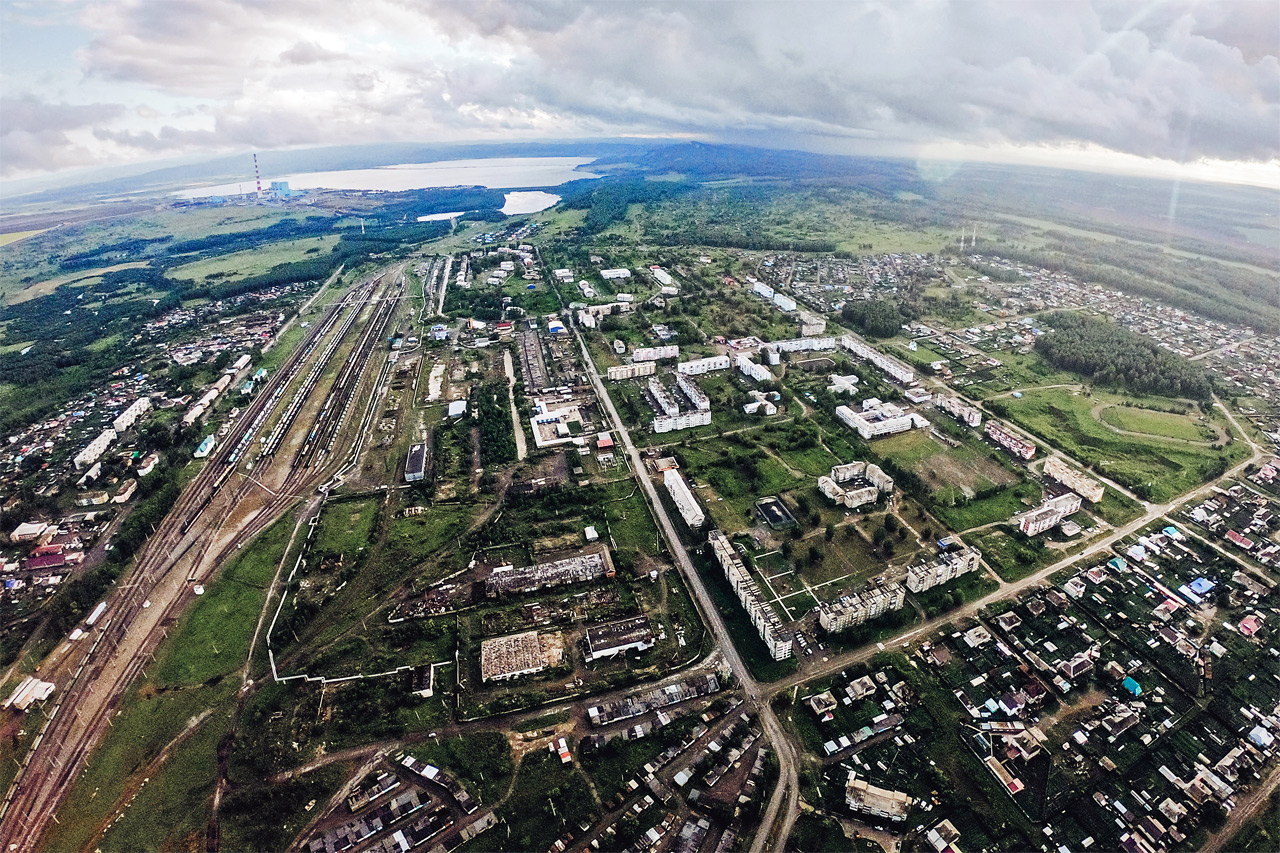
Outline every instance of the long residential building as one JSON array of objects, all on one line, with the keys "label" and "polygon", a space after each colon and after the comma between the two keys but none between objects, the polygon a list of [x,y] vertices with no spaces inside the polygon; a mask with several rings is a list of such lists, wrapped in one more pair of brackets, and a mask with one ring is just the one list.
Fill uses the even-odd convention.
[{"label": "long residential building", "polygon": [[699,411],[710,411],[710,401],[706,394],[691,380],[682,374],[677,377],[677,387],[682,391],[693,406]]},{"label": "long residential building", "polygon": [[656,364],[651,361],[608,367],[606,374],[608,380],[615,381],[654,375],[656,370]]},{"label": "long residential building", "polygon": [[649,378],[648,389],[655,406],[660,413],[669,417],[674,417],[680,413],[679,404],[666,387],[656,378]]},{"label": "long residential building", "polygon": [[644,347],[635,349],[632,354],[632,358],[633,362],[655,361],[670,358],[677,358],[679,355],[679,347],[676,345],[666,345],[655,347]]},{"label": "long residential building", "polygon": [[832,337],[802,337],[800,338],[783,340],[769,343],[768,346],[780,352],[830,351],[836,349],[836,339]]},{"label": "long residential building", "polygon": [[113,420],[113,428],[118,435],[131,427],[140,417],[148,412],[152,407],[151,399],[147,397],[140,397]]},{"label": "long residential building", "polygon": [[1043,471],[1045,475],[1068,487],[1084,498],[1095,504],[1101,501],[1104,495],[1104,486],[1100,483],[1073,469],[1056,456],[1051,456],[1046,460]]},{"label": "long residential building", "polygon": [[720,530],[712,530],[708,536],[708,541],[717,560],[753,624],[775,660],[790,658],[794,652],[790,639],[784,636],[781,622],[742,562],[728,538]]},{"label": "long residential building", "polygon": [[76,470],[82,470],[94,464],[117,438],[117,431],[113,428],[109,427],[105,429],[74,457],[73,462]]},{"label": "long residential building", "polygon": [[739,354],[735,361],[735,365],[743,375],[757,382],[763,382],[773,380],[775,377],[767,368],[754,362],[746,354]]},{"label": "long residential building", "polygon": [[861,624],[888,612],[899,609],[904,605],[906,589],[901,583],[893,582],[881,586],[869,588],[859,593],[850,593],[838,601],[818,607],[819,623],[827,633],[836,633]]},{"label": "long residential building", "polygon": [[664,433],[702,426],[711,425],[711,411],[691,411],[689,412],[681,412],[675,415],[666,415],[656,416],[653,421],[652,426],[655,433]]},{"label": "long residential building", "polygon": [[935,562],[908,568],[905,582],[907,587],[914,594],[947,582],[978,569],[981,564],[981,551],[967,546],[964,550],[943,552]]},{"label": "long residential building", "polygon": [[976,428],[982,424],[982,413],[975,407],[969,405],[958,398],[939,395],[934,400],[934,405],[965,425]]},{"label": "long residential building", "polygon": [[839,344],[856,356],[872,364],[881,370],[892,379],[902,385],[909,385],[913,383],[915,378],[913,370],[903,363],[876,350],[860,338],[854,335],[847,335],[840,337]]},{"label": "long residential building", "polygon": [[666,488],[687,526],[693,529],[699,529],[705,522],[705,515],[683,477],[677,469],[669,468],[663,472],[663,481]]},{"label": "long residential building", "polygon": [[995,442],[1016,456],[1025,460],[1033,459],[1038,447],[1034,443],[1022,439],[1002,424],[995,421],[988,421],[985,428],[985,434]]},{"label": "long residential building", "polygon": [[677,373],[685,375],[699,375],[714,371],[729,369],[733,365],[728,355],[718,355],[700,359],[677,363],[676,368]]}]

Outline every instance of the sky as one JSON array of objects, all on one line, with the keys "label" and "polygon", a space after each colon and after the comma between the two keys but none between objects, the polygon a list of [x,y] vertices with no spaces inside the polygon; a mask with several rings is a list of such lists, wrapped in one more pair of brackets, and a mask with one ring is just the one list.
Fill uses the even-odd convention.
[{"label": "sky", "polygon": [[393,141],[448,142],[656,136],[941,161],[991,160],[1280,186],[1280,4],[1272,0],[1169,0],[1162,2],[1043,0],[887,0],[883,2],[524,2],[489,0],[0,0],[0,179],[28,178],[68,170],[248,151]]}]

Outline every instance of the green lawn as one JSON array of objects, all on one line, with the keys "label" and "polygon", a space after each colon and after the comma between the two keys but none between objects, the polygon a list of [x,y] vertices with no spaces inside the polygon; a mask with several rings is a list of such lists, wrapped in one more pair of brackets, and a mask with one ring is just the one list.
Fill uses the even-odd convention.
[{"label": "green lawn", "polygon": [[328,255],[339,238],[334,235],[276,242],[253,249],[230,253],[196,261],[173,268],[167,273],[173,279],[191,279],[201,283],[212,274],[217,282],[229,282],[266,272],[277,265],[301,260],[316,255]]},{"label": "green lawn", "polygon": [[1157,437],[1144,438],[1114,433],[1091,415],[1094,399],[1063,389],[1028,391],[1023,398],[999,401],[1013,421],[1093,468],[1131,489],[1140,496],[1153,501],[1167,501],[1219,475],[1248,452],[1243,445],[1234,441],[1221,451],[1199,448]]},{"label": "green lawn", "polygon": [[166,688],[199,684],[234,671],[244,665],[255,628],[266,594],[294,525],[293,519],[288,516],[278,521],[238,555],[182,618],[177,634],[163,647],[157,658],[156,683]]},{"label": "green lawn", "polygon": [[1100,414],[1101,420],[1122,430],[1195,442],[1206,442],[1206,435],[1211,437],[1216,436],[1216,432],[1195,420],[1195,416],[1191,416],[1148,409],[1119,406],[1104,408]]}]

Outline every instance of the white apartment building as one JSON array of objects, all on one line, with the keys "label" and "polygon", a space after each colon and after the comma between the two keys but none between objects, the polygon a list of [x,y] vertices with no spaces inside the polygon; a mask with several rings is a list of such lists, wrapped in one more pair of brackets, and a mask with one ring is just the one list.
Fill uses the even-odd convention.
[{"label": "white apartment building", "polygon": [[1096,504],[1102,500],[1104,493],[1104,485],[1073,469],[1056,456],[1051,456],[1046,460],[1043,471],[1045,475],[1063,484],[1091,502]]},{"label": "white apartment building", "polygon": [[735,361],[736,366],[745,376],[758,382],[770,381],[776,377],[765,367],[754,362],[745,354],[739,354]]},{"label": "white apartment building", "polygon": [[940,409],[966,425],[975,428],[982,424],[982,413],[975,407],[968,405],[956,397],[938,396],[933,401],[936,408]]},{"label": "white apartment building", "polygon": [[608,280],[616,280],[631,278],[631,271],[625,268],[603,269],[600,273],[603,279]]},{"label": "white apartment building", "polygon": [[874,365],[895,381],[903,385],[911,385],[914,381],[914,371],[906,365],[899,361],[876,350],[860,338],[853,335],[846,335],[840,338],[840,345],[856,356]]},{"label": "white apartment building", "polygon": [[838,406],[834,412],[840,421],[856,431],[865,440],[907,431],[913,428],[929,426],[927,420],[916,414],[907,414],[899,407],[890,403],[883,403],[873,398],[863,402],[863,412],[857,412],[846,406]]},{"label": "white apartment building", "polygon": [[732,543],[718,530],[712,530],[707,538],[716,558],[749,617],[775,660],[790,658],[794,652],[790,639],[784,637],[781,623],[734,549]]},{"label": "white apartment building", "polygon": [[699,529],[705,522],[705,515],[683,477],[677,469],[669,468],[663,472],[663,481],[666,488],[687,526],[693,529]]},{"label": "white apartment building", "polygon": [[676,345],[666,345],[657,347],[643,347],[635,349],[632,354],[633,362],[652,361],[678,357],[680,348]]},{"label": "white apartment building", "polygon": [[117,433],[115,429],[109,427],[105,429],[74,457],[73,464],[77,470],[82,470],[94,464],[117,438]]},{"label": "white apartment building", "polygon": [[693,406],[699,411],[710,411],[711,406],[710,401],[706,394],[691,380],[686,375],[678,375],[677,380],[677,387],[682,391]]},{"label": "white apartment building", "polygon": [[140,397],[113,420],[113,428],[118,435],[131,427],[138,419],[152,408],[151,398],[147,397]]},{"label": "white apartment building", "polygon": [[688,375],[699,375],[715,371],[729,369],[732,363],[728,355],[720,355],[677,363],[676,367],[677,373]]},{"label": "white apartment building", "polygon": [[657,366],[652,362],[641,362],[627,365],[614,366],[607,368],[606,375],[607,379],[615,381],[654,375]]},{"label": "white apartment building", "polygon": [[1020,531],[1028,536],[1036,536],[1058,525],[1062,520],[1078,511],[1082,505],[1082,498],[1072,491],[1045,502],[1037,509],[1015,516]]},{"label": "white apartment building", "polygon": [[669,415],[658,416],[653,419],[652,427],[655,433],[663,433],[696,427],[710,425],[711,421],[711,413],[707,411],[692,411]]},{"label": "white apartment building", "polygon": [[678,402],[656,377],[649,379],[648,388],[656,406],[661,413],[669,417],[674,417],[680,413],[680,408]]},{"label": "white apartment building", "polygon": [[827,633],[837,633],[865,622],[889,611],[900,609],[905,601],[905,587],[899,583],[893,582],[883,586],[870,588],[859,593],[851,593],[839,601],[819,607],[819,624]]},{"label": "white apartment building", "polygon": [[932,563],[910,567],[907,571],[906,586],[911,592],[918,593],[951,580],[978,569],[981,563],[981,552],[971,547],[967,547],[960,551],[945,552],[940,555],[938,560]]}]

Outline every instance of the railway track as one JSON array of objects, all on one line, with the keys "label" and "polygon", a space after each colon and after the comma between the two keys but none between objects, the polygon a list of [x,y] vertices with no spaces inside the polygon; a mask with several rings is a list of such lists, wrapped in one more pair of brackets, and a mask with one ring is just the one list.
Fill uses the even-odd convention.
[{"label": "railway track", "polygon": [[[296,456],[277,491],[230,536],[219,536],[227,517],[267,468],[277,463],[274,457],[343,340],[383,279],[381,275],[357,286],[332,306],[264,387],[240,422],[246,424],[237,441],[224,445],[184,491],[144,549],[133,569],[111,597],[89,647],[71,667],[58,699],[0,807],[0,850],[33,850],[95,745],[107,731],[124,691],[144,671],[160,642],[194,595],[193,584],[208,581],[227,558],[285,513],[304,490],[314,488],[324,473],[326,457]],[[386,298],[376,307],[329,393],[334,409],[323,409],[310,433],[316,435],[322,422],[331,450],[379,336],[394,312],[395,298]],[[272,453],[263,451],[233,490],[226,490],[257,436],[310,360],[312,365],[273,434]]]}]

